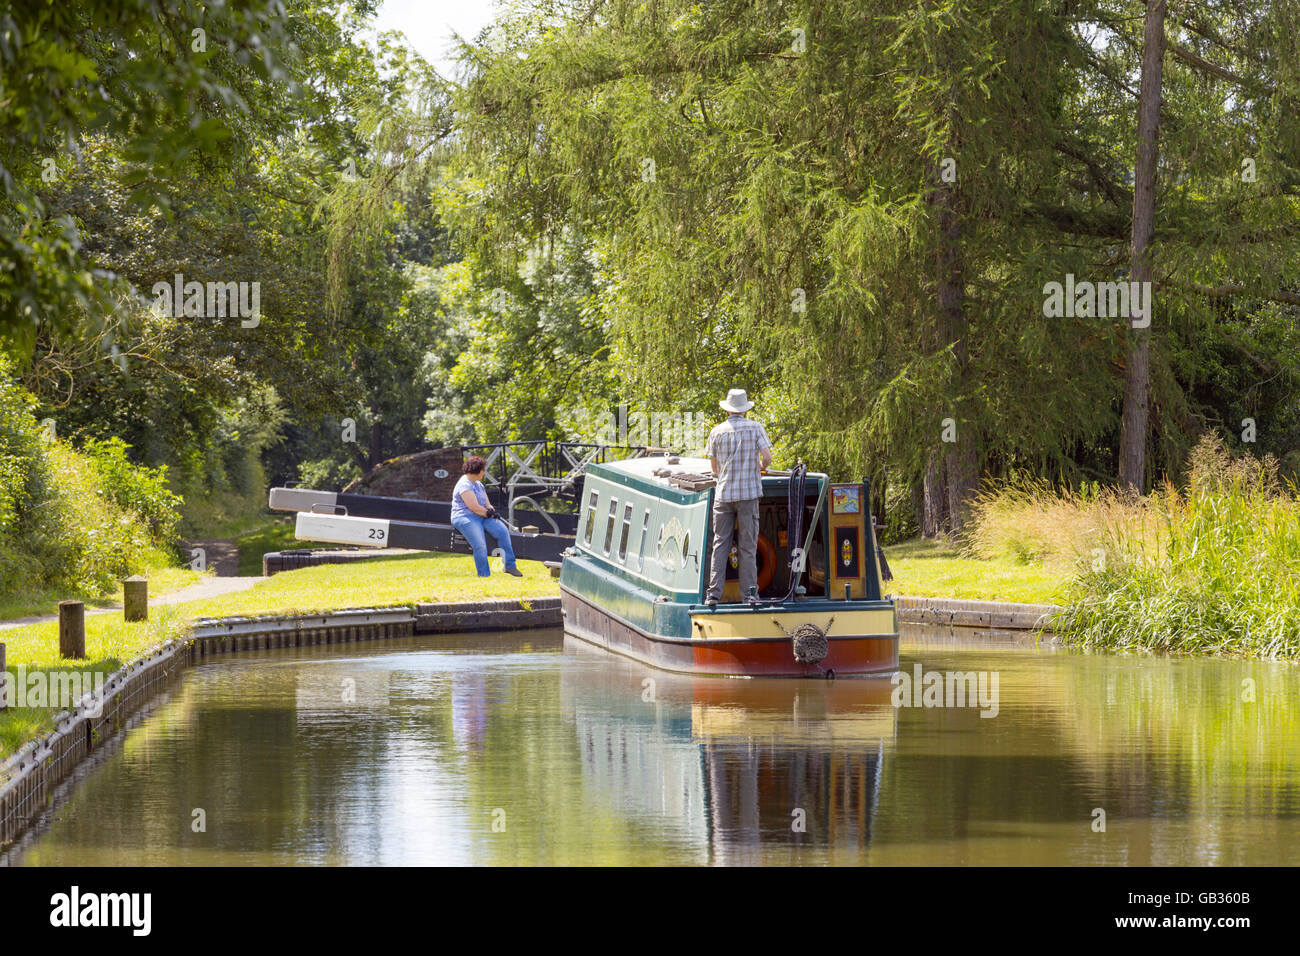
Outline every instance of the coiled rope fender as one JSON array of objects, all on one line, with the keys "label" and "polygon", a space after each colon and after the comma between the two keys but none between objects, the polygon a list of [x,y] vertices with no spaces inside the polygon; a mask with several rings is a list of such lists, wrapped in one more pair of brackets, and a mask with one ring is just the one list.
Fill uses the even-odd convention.
[{"label": "coiled rope fender", "polygon": [[804,623],[797,626],[793,632],[788,631],[777,618],[773,617],[773,621],[791,639],[794,658],[798,663],[817,664],[828,656],[829,650],[828,634],[834,618],[832,617],[824,630],[811,623]]}]

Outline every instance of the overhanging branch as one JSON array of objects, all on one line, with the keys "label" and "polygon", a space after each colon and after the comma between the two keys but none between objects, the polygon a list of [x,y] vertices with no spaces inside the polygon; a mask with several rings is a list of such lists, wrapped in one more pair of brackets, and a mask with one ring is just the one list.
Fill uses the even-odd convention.
[{"label": "overhanging branch", "polygon": [[1227,283],[1211,286],[1188,280],[1176,280],[1169,277],[1164,277],[1157,281],[1157,287],[1168,287],[1190,291],[1207,298],[1218,299],[1239,295],[1297,306],[1300,306],[1300,294],[1283,290],[1268,291],[1251,289],[1240,283]]}]

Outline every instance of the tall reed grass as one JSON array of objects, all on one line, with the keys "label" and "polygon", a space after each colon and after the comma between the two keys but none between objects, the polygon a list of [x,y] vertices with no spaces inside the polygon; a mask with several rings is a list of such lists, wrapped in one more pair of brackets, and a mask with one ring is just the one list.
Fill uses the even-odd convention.
[{"label": "tall reed grass", "polygon": [[1180,489],[1167,482],[1144,498],[1112,489],[1057,490],[1041,481],[1015,481],[985,489],[974,504],[973,528],[964,546],[980,557],[1010,554],[1024,561],[1069,568],[1068,605],[1053,626],[1068,642],[1097,647],[1300,659],[1300,500],[1294,487],[1280,479],[1274,459],[1233,458],[1216,438],[1205,438],[1192,453],[1187,486]]}]

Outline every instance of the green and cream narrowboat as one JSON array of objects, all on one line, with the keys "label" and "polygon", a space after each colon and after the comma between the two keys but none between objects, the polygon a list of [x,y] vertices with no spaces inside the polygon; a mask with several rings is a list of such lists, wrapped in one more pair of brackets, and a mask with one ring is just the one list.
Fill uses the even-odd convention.
[{"label": "green and cream narrowboat", "polygon": [[575,637],[668,671],[725,676],[819,677],[894,673],[898,660],[898,638],[894,603],[882,596],[880,567],[870,510],[868,483],[832,483],[826,475],[767,473],[761,483],[758,595],[739,595],[733,550],[722,603],[702,604],[709,578],[713,486],[707,459],[642,457],[588,466],[575,543],[564,554],[560,575],[565,630]]}]

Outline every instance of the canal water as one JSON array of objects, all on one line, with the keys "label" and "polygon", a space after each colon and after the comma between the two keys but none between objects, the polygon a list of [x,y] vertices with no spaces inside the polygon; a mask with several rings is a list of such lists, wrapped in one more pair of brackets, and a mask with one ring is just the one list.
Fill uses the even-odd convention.
[{"label": "canal water", "polygon": [[896,688],[887,678],[825,681],[704,680],[664,674],[577,642],[557,630],[423,637],[406,641],[230,655],[188,670],[136,725],[84,768],[48,817],[0,861],[30,865],[459,864],[1297,864],[1300,855],[1300,667],[1276,663],[1095,654],[1033,646],[1018,636],[906,628],[901,670],[920,685]]}]

